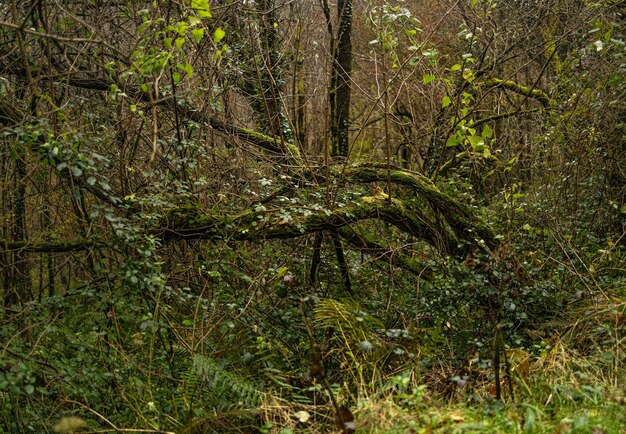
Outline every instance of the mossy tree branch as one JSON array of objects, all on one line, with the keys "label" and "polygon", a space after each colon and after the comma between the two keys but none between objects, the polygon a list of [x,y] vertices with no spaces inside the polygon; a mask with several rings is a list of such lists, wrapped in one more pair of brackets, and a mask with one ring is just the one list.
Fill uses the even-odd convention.
[{"label": "mossy tree branch", "polygon": [[69,241],[48,242],[28,241],[14,241],[0,240],[0,253],[14,251],[45,253],[57,253],[76,251],[86,250],[92,247],[103,244],[103,242],[89,239],[76,239]]},{"label": "mossy tree branch", "polygon": [[[415,194],[426,200],[436,212],[441,214],[459,239],[468,239],[480,243],[481,238],[489,249],[495,248],[499,243],[493,230],[470,208],[440,191],[430,179],[422,175],[396,169],[391,171],[389,175],[393,184],[406,186],[412,188]],[[373,167],[360,167],[347,169],[344,174],[349,180],[364,182],[387,182],[388,172],[381,167],[371,166]]]},{"label": "mossy tree branch", "polygon": [[[301,166],[301,157],[298,147],[294,144],[241,127],[229,124],[192,107],[181,107],[173,97],[167,97],[157,101],[158,105],[172,111],[176,110],[182,117],[197,123],[206,124],[219,133],[229,136],[234,136],[265,151],[281,156],[289,164]],[[129,98],[148,103],[151,102],[149,95],[138,88],[130,87],[115,83],[113,80],[97,78],[81,78],[75,77],[72,71],[60,72],[51,77],[44,74],[38,75],[39,79],[52,81],[62,84],[82,89],[106,92],[110,90],[112,85],[116,84]],[[0,70],[22,77],[26,77],[26,73],[20,66],[0,64]],[[34,70],[31,74],[38,72]]]},{"label": "mossy tree branch", "polygon": [[[180,208],[170,213],[159,227],[153,232],[165,240],[194,239],[250,241],[262,241],[268,239],[286,239],[299,237],[308,234],[326,230],[331,231],[362,220],[375,219],[383,221],[406,233],[440,247],[441,234],[436,234],[427,217],[408,209],[402,201],[395,199],[390,200],[384,196],[363,196],[353,204],[329,210],[313,210],[305,208],[284,208],[258,211],[250,209],[235,216],[205,214],[190,208]],[[296,215],[289,220],[285,219],[285,214]]]},{"label": "mossy tree branch", "polygon": [[471,122],[470,126],[475,128],[484,124],[499,120],[505,119],[512,116],[521,115],[539,112],[542,108],[534,108],[529,110],[514,110],[485,117],[485,118],[475,120]]},{"label": "mossy tree branch", "polygon": [[486,80],[483,84],[483,86],[492,88],[495,87],[501,87],[511,91],[539,101],[542,105],[547,106],[549,105],[551,100],[547,94],[541,90],[531,87],[521,85],[511,80],[504,80],[493,77]]},{"label": "mossy tree branch", "polygon": [[379,244],[373,237],[366,233],[362,232],[357,233],[351,226],[345,226],[337,230],[338,234],[350,245],[360,251],[370,256],[374,259],[381,262],[405,269],[416,276],[426,280],[432,279],[432,271],[430,266],[423,264],[409,256],[400,249],[395,249]]},{"label": "mossy tree branch", "polygon": [[[301,206],[266,209],[250,209],[235,215],[228,215],[206,212],[193,207],[182,207],[170,212],[151,232],[165,241],[187,239],[225,240],[258,242],[269,239],[288,239],[322,231],[337,231],[362,220],[378,220],[394,227],[398,230],[431,245],[442,254],[452,254],[460,258],[463,254],[463,249],[458,248],[459,240],[464,240],[476,246],[485,246],[491,250],[499,244],[493,231],[473,210],[443,193],[427,178],[415,173],[394,169],[390,174],[393,184],[408,187],[430,205],[431,210],[420,210],[408,202],[382,194],[362,197],[348,205],[327,210],[313,209]],[[343,172],[347,179],[354,182],[380,182],[387,180],[387,170],[375,167],[352,167]],[[30,251],[68,251],[87,247],[83,240],[71,243],[25,243],[18,245],[5,246],[10,250],[24,249]],[[366,237],[359,241],[344,230],[337,233],[357,248],[381,252],[384,248]],[[439,223],[440,217],[449,225],[449,229]],[[406,269],[412,267],[405,262]],[[433,212],[437,217],[433,221]]]}]

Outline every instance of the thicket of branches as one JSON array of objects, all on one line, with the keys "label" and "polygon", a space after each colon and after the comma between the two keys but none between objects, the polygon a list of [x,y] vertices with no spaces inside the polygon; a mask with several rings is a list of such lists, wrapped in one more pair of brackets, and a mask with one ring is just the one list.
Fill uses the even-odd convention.
[{"label": "thicket of branches", "polygon": [[[283,1],[115,1],[67,2],[34,0],[0,4],[0,197],[2,285],[0,397],[10,432],[38,431],[57,416],[75,411],[101,425],[203,430],[211,424],[255,424],[249,413],[207,418],[227,407],[255,408],[277,389],[293,400],[310,384],[321,383],[339,415],[341,394],[330,385],[350,383],[350,355],[334,348],[353,344],[363,350],[359,360],[381,378],[412,362],[424,367],[460,366],[470,350],[492,359],[488,342],[501,330],[507,345],[520,346],[530,339],[526,330],[552,331],[564,304],[582,288],[605,288],[620,271],[626,192],[624,4],[617,2],[582,3],[574,0],[421,2]],[[431,341],[402,339],[419,330],[430,330]],[[346,402],[360,393],[347,385]],[[593,266],[593,279],[579,277]]]}]

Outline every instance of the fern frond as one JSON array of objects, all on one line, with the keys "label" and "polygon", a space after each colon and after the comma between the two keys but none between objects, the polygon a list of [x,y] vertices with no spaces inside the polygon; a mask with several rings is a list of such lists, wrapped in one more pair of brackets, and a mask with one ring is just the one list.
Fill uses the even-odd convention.
[{"label": "fern frond", "polygon": [[337,330],[348,339],[355,343],[366,339],[366,331],[364,330],[362,322],[347,305],[339,301],[332,299],[324,299],[319,302],[315,309],[315,325],[324,329],[332,328]]},{"label": "fern frond", "polygon": [[181,382],[173,396],[173,401],[179,414],[185,414],[184,419],[188,421],[205,418],[215,419],[214,414],[221,415],[229,411],[248,409],[255,409],[259,404],[262,393],[258,386],[239,373],[222,365],[219,361],[207,356],[197,354],[192,357],[192,363],[180,375]]},{"label": "fern frond", "polygon": [[198,376],[207,384],[214,395],[223,399],[221,408],[252,408],[258,405],[261,392],[257,385],[235,372],[224,367],[212,358],[201,355],[194,355],[193,361],[193,365]]}]

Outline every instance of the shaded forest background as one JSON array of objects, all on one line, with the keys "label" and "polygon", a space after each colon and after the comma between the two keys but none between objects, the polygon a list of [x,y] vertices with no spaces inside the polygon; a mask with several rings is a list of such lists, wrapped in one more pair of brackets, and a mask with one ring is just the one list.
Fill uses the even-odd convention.
[{"label": "shaded forest background", "polygon": [[624,379],[626,172],[626,5],[622,0],[456,1],[247,0],[85,1],[31,0],[0,2],[0,432],[181,432],[353,432],[420,432],[460,429],[470,423],[505,432],[617,432],[623,424]]}]

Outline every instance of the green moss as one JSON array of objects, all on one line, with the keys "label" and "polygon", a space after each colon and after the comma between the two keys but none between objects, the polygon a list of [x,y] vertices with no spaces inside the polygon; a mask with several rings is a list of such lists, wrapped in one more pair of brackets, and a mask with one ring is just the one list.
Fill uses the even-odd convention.
[{"label": "green moss", "polygon": [[273,152],[277,152],[278,153],[288,151],[288,152],[292,158],[300,159],[301,155],[297,146],[288,142],[284,142],[284,149],[282,143],[277,139],[247,128],[238,128],[237,131],[241,137],[262,147]]},{"label": "green moss", "polygon": [[526,86],[521,85],[513,81],[509,80],[504,80],[497,78],[492,77],[484,82],[484,86],[489,87],[497,87],[497,86],[505,88],[519,94],[535,99],[541,103],[546,106],[550,104],[550,99],[548,95],[543,91]]},{"label": "green moss", "polygon": [[[389,176],[394,184],[407,186],[412,188],[415,194],[420,196],[429,202],[434,210],[441,213],[458,238],[473,237],[473,233],[477,234],[492,250],[498,243],[493,230],[468,207],[440,191],[430,179],[422,175],[394,169],[389,172]],[[362,182],[387,182],[388,174],[385,168],[356,167],[348,169],[343,173],[348,178]],[[406,214],[411,215],[413,211]]]}]

